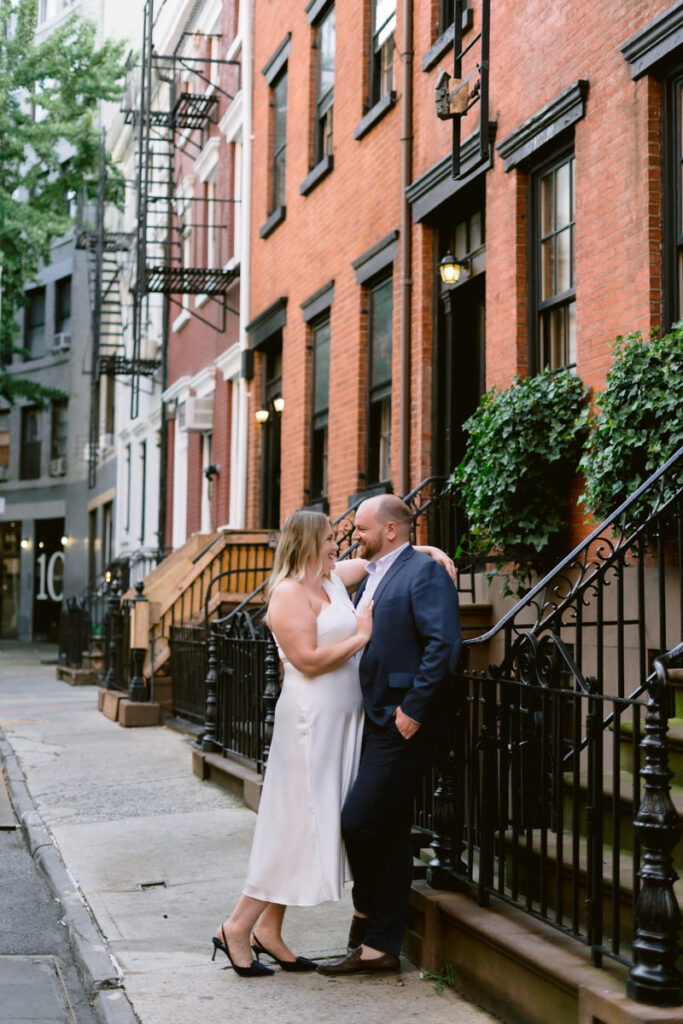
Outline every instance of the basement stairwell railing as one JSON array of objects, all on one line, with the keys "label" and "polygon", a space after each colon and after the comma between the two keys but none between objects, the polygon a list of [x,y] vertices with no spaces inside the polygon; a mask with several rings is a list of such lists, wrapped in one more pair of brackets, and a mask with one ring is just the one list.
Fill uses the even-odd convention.
[{"label": "basement stairwell railing", "polygon": [[427,871],[428,882],[439,889],[471,888],[484,906],[495,896],[588,946],[595,967],[606,957],[628,967],[627,994],[636,1001],[662,1006],[683,1004],[683,979],[677,968],[681,892],[673,886],[683,865],[683,844],[679,843],[683,794],[683,447],[486,634],[465,642],[464,661],[455,678],[459,706],[450,755],[438,766],[436,791],[427,818],[435,856]]}]

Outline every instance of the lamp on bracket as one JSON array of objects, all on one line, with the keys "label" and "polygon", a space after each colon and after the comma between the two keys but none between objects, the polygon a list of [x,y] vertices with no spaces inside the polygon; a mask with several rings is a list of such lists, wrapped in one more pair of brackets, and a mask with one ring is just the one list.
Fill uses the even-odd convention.
[{"label": "lamp on bracket", "polygon": [[470,273],[472,268],[472,263],[471,258],[467,257],[459,259],[455,258],[449,249],[439,263],[439,271],[442,282],[448,286],[457,284],[460,278],[463,269]]}]

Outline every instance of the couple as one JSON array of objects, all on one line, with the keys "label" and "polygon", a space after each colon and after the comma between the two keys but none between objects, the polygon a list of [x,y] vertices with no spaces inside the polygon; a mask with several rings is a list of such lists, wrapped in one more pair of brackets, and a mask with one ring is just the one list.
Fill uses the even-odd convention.
[{"label": "couple", "polygon": [[[268,588],[268,620],[284,664],[284,677],[244,891],[233,913],[213,937],[214,951],[224,952],[240,976],[258,977],[275,973],[259,961],[263,952],[287,971],[317,970],[329,975],[398,971],[412,878],[411,812],[416,783],[436,758],[449,729],[452,679],[460,651],[457,592],[444,564],[453,572],[452,562],[436,548],[415,549],[409,544],[410,514],[406,504],[391,494],[366,499],[356,511],[354,535],[361,558],[336,561],[337,547],[329,519],[319,512],[295,511],[284,523]],[[344,845],[352,873],[354,913],[349,938],[350,953],[340,961],[322,966],[291,952],[280,934],[287,905],[307,906],[340,897],[347,874]],[[355,610],[345,589],[359,584]]]}]

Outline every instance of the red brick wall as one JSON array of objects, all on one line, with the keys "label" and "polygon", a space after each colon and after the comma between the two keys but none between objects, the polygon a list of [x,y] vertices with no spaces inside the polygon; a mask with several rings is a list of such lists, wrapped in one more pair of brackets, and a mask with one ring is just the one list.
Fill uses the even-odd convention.
[{"label": "red brick wall", "polygon": [[[330,505],[333,516],[345,510],[348,495],[362,487],[365,449],[366,301],[350,262],[401,223],[401,3],[398,8],[395,84],[399,102],[360,142],[353,138],[367,94],[367,3],[355,0],[338,3],[334,126],[334,170],[306,197],[298,189],[310,169],[314,92],[312,80],[311,29],[299,0],[255,0],[254,138],[251,319],[281,296],[288,296],[283,368],[282,518],[307,498],[310,415],[310,342],[299,305],[330,279],[336,283],[331,313],[330,444]],[[660,101],[658,84],[648,77],[634,83],[619,46],[670,6],[669,0],[599,0],[571,5],[501,1],[492,5],[490,111],[500,141],[580,78],[590,81],[585,117],[575,125],[576,193],[577,372],[594,388],[603,384],[615,335],[635,329],[648,330],[661,318]],[[488,385],[504,386],[528,368],[527,279],[527,175],[516,169],[507,174],[498,153],[486,178],[486,356]],[[433,227],[415,224],[412,231],[413,267],[405,269],[412,281],[411,426],[411,486],[430,473],[434,264]],[[435,41],[437,2],[414,6],[413,181],[451,151],[451,125],[436,118],[432,94],[440,68],[452,69],[452,48],[426,73],[421,59]],[[261,71],[289,31],[291,35],[288,86],[286,181],[287,219],[264,241],[258,232],[268,215],[269,167],[257,154],[268,152],[269,125],[268,86]],[[393,470],[398,468],[400,294],[403,269],[398,259],[394,265]],[[259,436],[253,429],[250,436],[248,522],[256,526],[259,485]],[[477,106],[462,123],[463,140],[477,127]],[[251,389],[253,414],[261,399],[258,370]],[[478,58],[476,46],[465,62],[465,74]],[[480,2],[474,0],[475,33],[479,28]]]}]

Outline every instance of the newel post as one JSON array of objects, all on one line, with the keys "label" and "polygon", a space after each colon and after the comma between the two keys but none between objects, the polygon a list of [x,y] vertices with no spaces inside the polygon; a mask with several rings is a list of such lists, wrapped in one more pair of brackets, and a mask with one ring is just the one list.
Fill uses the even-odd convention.
[{"label": "newel post", "polygon": [[207,647],[207,655],[208,669],[205,684],[205,721],[201,744],[202,750],[206,752],[213,752],[216,748],[217,701],[216,697],[217,675],[217,655],[218,637],[213,625],[210,623]]},{"label": "newel post", "polygon": [[650,685],[642,746],[646,758],[640,774],[644,784],[643,796],[634,826],[643,848],[642,864],[639,873],[642,883],[635,914],[634,963],[630,970],[627,983],[627,996],[639,1002],[659,1006],[679,1006],[683,1001],[683,977],[676,967],[680,914],[673,885],[678,876],[673,866],[672,852],[681,834],[681,823],[670,796],[670,781],[673,775],[668,766],[666,734],[668,727],[667,702],[667,673],[662,660],[658,659],[654,662],[656,677]]},{"label": "newel post", "polygon": [[276,645],[270,630],[266,628],[266,646],[264,664],[264,676],[265,684],[262,696],[264,707],[262,770],[264,774],[273,732],[275,708],[280,692],[279,659]]}]

